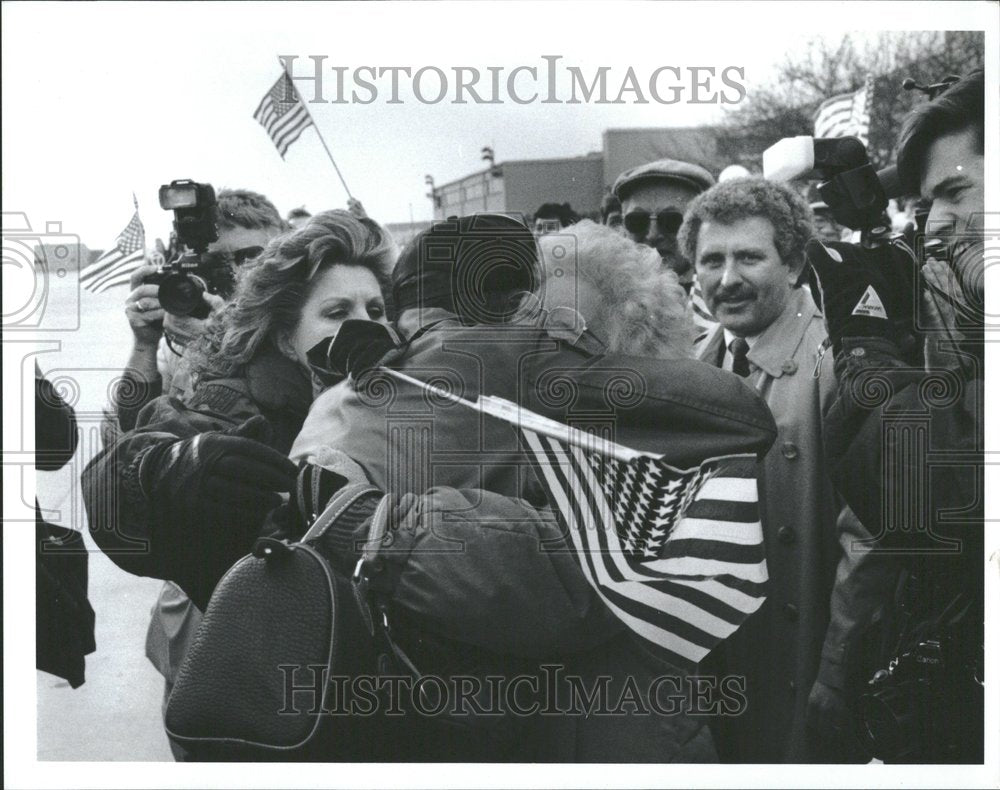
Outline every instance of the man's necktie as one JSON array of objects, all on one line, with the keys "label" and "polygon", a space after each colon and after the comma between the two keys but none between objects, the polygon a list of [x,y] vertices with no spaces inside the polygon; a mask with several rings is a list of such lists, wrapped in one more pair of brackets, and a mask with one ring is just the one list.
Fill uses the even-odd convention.
[{"label": "man's necktie", "polygon": [[737,337],[732,340],[728,347],[733,359],[732,371],[742,377],[746,377],[751,373],[747,356],[749,349],[749,345],[745,339]]}]

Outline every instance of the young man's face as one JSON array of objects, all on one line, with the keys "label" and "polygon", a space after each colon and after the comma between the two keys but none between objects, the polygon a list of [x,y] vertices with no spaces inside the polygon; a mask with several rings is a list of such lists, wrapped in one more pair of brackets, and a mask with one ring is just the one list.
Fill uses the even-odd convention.
[{"label": "young man's face", "polygon": [[716,320],[738,337],[758,336],[781,315],[788,303],[798,272],[782,261],[774,242],[774,228],[770,221],[762,217],[749,217],[730,224],[713,221],[704,222],[699,229],[696,250],[695,270],[705,301]]},{"label": "young man's face", "polygon": [[983,254],[976,240],[984,231],[984,159],[975,129],[969,128],[959,132],[940,137],[929,146],[921,181],[921,195],[932,203],[925,228],[928,236],[938,235],[947,242],[951,241],[951,258],[957,277],[966,293],[979,299],[980,305],[983,295]]}]

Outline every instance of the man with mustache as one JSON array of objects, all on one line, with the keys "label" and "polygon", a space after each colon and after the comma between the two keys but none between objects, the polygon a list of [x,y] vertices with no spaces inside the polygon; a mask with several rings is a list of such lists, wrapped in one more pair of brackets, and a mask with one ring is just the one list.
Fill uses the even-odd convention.
[{"label": "man with mustache", "polygon": [[771,590],[767,602],[722,649],[708,659],[717,663],[709,669],[746,677],[748,710],[726,721],[717,721],[716,744],[725,762],[839,762],[860,760],[845,702],[848,670],[843,656],[885,596],[892,579],[884,561],[852,544],[869,536],[835,492],[824,458],[820,418],[837,391],[830,355],[824,355],[827,337],[823,318],[808,289],[797,285],[805,263],[805,246],[815,233],[810,206],[790,188],[755,177],[723,182],[692,201],[679,234],[679,251],[691,260],[709,310],[720,325],[699,345],[699,359],[734,372],[764,397],[777,422],[779,437],[765,458],[760,478],[760,496]]}]

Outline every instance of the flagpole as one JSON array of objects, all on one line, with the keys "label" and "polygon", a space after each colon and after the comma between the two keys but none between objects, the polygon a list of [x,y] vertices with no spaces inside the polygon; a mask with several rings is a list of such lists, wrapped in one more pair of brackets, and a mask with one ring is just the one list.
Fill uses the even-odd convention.
[{"label": "flagpole", "polygon": [[443,399],[506,422],[519,429],[523,429],[579,447],[587,451],[596,452],[624,461],[630,461],[642,456],[661,458],[661,454],[641,452],[601,437],[593,435],[526,409],[511,401],[491,396],[479,396],[476,402],[469,401],[442,388],[414,378],[395,369],[379,366],[375,370],[412,385]]},{"label": "flagpole", "polygon": [[317,130],[317,135],[347,194],[349,199],[354,200],[353,196],[326,143],[321,132],[312,115],[308,105],[299,92],[284,62],[279,57],[279,61],[297,96],[307,113],[313,126]]}]

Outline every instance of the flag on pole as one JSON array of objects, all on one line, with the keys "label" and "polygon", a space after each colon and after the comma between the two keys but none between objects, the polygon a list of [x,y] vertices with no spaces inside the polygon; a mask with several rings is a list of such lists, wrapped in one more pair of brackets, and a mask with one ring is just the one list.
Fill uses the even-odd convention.
[{"label": "flag on pole", "polygon": [[511,423],[522,434],[525,449],[584,575],[610,610],[631,630],[677,666],[691,668],[728,637],[764,602],[767,571],[758,502],[756,456],[737,455],[705,460],[700,466],[681,470],[667,464],[659,457],[643,453],[544,417],[503,399],[481,395],[475,403],[395,371],[382,368],[384,372],[433,392],[437,396]]},{"label": "flag on pole", "polygon": [[117,239],[115,246],[102,255],[99,259],[82,270],[80,274],[80,284],[93,293],[100,293],[114,287],[128,284],[132,273],[143,264],[145,241],[144,228],[139,216],[137,200],[133,193],[135,211],[131,219]]},{"label": "flag on pole", "polygon": [[253,117],[264,127],[282,158],[292,143],[298,139],[304,129],[312,125],[312,120],[306,108],[287,73],[285,71],[262,99]]},{"label": "flag on pole", "polygon": [[852,136],[858,137],[867,148],[868,143],[874,87],[873,77],[868,75],[863,86],[857,92],[840,95],[829,99],[820,105],[815,116],[814,125],[815,137],[829,137]]}]

